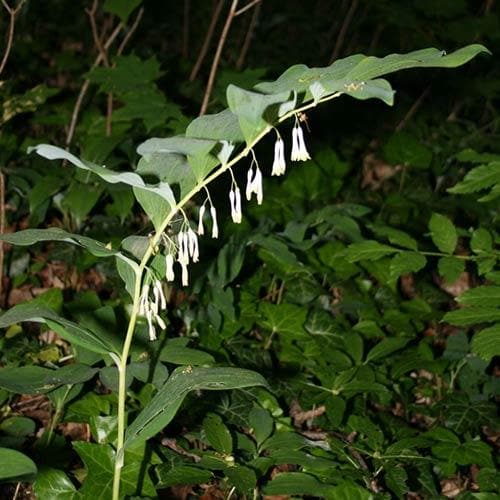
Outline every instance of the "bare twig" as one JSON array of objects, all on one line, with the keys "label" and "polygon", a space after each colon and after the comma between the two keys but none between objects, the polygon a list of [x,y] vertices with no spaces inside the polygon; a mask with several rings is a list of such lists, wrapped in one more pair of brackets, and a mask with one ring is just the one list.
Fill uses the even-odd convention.
[{"label": "bare twig", "polygon": [[330,59],[330,63],[337,59],[339,57],[346,34],[355,12],[359,4],[359,0],[352,0],[351,4],[342,25],[337,38],[335,46]]},{"label": "bare twig", "polygon": [[210,72],[208,81],[199,115],[205,114],[212,91],[218,66],[224,45],[238,5],[239,0],[233,0],[221,34],[214,58]]},{"label": "bare twig", "polygon": [[84,9],[89,17],[94,43],[98,51],[105,66],[108,67],[109,65],[107,50],[105,50],[104,46],[100,37],[98,33],[96,20],[96,16],[98,4],[98,0],[94,0],[91,9]]},{"label": "bare twig", "polygon": [[194,81],[196,78],[204,60],[214,33],[216,25],[221,13],[224,4],[224,0],[217,0],[214,6],[209,26],[206,33],[204,41],[197,59],[189,77],[189,81]]},{"label": "bare twig", "polygon": [[396,127],[394,131],[398,132],[402,131],[407,124],[420,107],[425,99],[429,93],[431,89],[431,85],[429,85],[422,93],[415,102],[410,108],[403,118]]},{"label": "bare twig", "polygon": [[257,22],[262,4],[259,0],[254,10],[248,27],[243,45],[236,64],[236,68],[239,70],[242,68],[250,45]]},{"label": "bare twig", "polygon": [[[78,96],[73,110],[70,124],[66,138],[66,148],[68,149],[72,141],[74,134],[79,114],[84,97],[88,90],[90,84],[89,80],[85,80],[81,88]],[[120,23],[113,31],[108,39],[104,44],[105,50],[109,50],[109,48],[112,44],[122,29],[124,24]],[[97,67],[102,61],[102,57],[100,53],[99,53],[93,63],[91,68]]]},{"label": "bare twig", "polygon": [[190,8],[191,0],[184,0],[183,21],[183,26],[182,49],[182,58],[188,58],[189,54],[189,39],[190,31],[189,33],[190,21]]},{"label": "bare twig", "polygon": [[121,55],[124,51],[125,47],[137,29],[140,22],[144,13],[144,9],[145,8],[141,7],[138,12],[136,18],[120,44],[117,50],[117,55]]},{"label": "bare twig", "polygon": [[252,0],[245,6],[235,12],[234,17],[236,17],[242,14],[251,8],[255,5],[260,3],[262,1],[260,0]]},{"label": "bare twig", "polygon": [[378,23],[376,27],[369,46],[367,53],[370,55],[374,53],[378,44],[381,35],[385,28],[385,24],[381,23]]},{"label": "bare twig", "polygon": [[16,8],[10,7],[6,1],[7,0],[2,0],[2,4],[8,12],[10,16],[9,26],[7,34],[7,41],[5,51],[2,60],[0,64],[0,74],[2,73],[6,65],[7,61],[9,57],[12,46],[14,34],[16,16],[26,1],[27,0],[21,0],[21,1]]}]

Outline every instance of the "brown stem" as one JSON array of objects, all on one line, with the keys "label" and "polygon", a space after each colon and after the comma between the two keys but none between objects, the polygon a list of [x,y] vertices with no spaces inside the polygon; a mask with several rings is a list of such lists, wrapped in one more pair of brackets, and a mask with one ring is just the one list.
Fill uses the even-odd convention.
[{"label": "brown stem", "polygon": [[427,96],[431,89],[430,84],[422,93],[415,102],[410,108],[403,118],[396,127],[394,131],[398,132],[402,131],[407,124],[420,107]]},{"label": "brown stem", "polygon": [[19,12],[26,0],[22,0],[16,8],[12,8],[7,4],[6,0],[2,0],[2,4],[8,12],[10,17],[8,30],[7,37],[7,41],[5,51],[2,60],[0,64],[0,74],[2,73],[5,67],[11,51],[13,41],[15,25],[15,19],[18,12]]},{"label": "brown stem", "polygon": [[260,3],[262,1],[260,0],[253,0],[248,3],[248,4],[237,11],[235,12],[234,17],[236,17],[242,14],[251,8],[255,5]]},{"label": "brown stem", "polygon": [[244,64],[245,59],[248,52],[253,35],[257,22],[262,4],[259,0],[259,3],[257,3],[252,15],[246,34],[244,42],[235,67],[239,70],[241,70]]},{"label": "brown stem", "polygon": [[112,130],[112,124],[113,102],[113,95],[114,94],[110,93],[107,96],[107,103],[106,120],[105,125],[106,135],[107,137],[111,136]]},{"label": "brown stem", "polygon": [[335,46],[330,59],[330,64],[334,61],[339,57],[346,34],[355,12],[359,4],[359,0],[352,0],[351,4],[342,25],[337,38]]},{"label": "brown stem", "polygon": [[[68,149],[72,141],[76,127],[77,122],[82,103],[90,84],[89,80],[85,80],[81,88],[73,109],[70,125],[68,131],[66,138],[66,148]],[[123,27],[124,26],[120,23],[113,31],[108,39],[104,45],[104,49],[108,50],[116,38]],[[100,53],[99,53],[90,68],[94,68],[102,62],[102,57]]]},{"label": "brown stem", "polygon": [[96,16],[98,4],[98,0],[94,0],[93,4],[91,9],[85,9],[89,17],[94,43],[98,51],[105,66],[108,67],[109,65],[107,50],[105,50],[104,46],[100,37],[98,33],[96,20]]},{"label": "brown stem", "polygon": [[123,39],[119,46],[117,50],[117,55],[121,55],[124,51],[125,47],[137,29],[140,22],[144,13],[144,9],[142,6],[139,10],[135,20]]},{"label": "brown stem", "polygon": [[219,18],[224,4],[224,0],[217,0],[214,6],[209,26],[206,33],[204,41],[197,59],[189,77],[189,81],[194,81],[196,78],[200,69],[205,58],[217,24]]},{"label": "brown stem", "polygon": [[385,24],[381,23],[379,23],[376,27],[369,46],[367,53],[370,55],[374,53],[378,44],[381,35],[385,28]]},{"label": "brown stem", "polygon": [[221,34],[214,58],[210,72],[208,81],[199,115],[205,114],[212,91],[218,66],[224,45],[238,5],[238,0],[233,0]]}]

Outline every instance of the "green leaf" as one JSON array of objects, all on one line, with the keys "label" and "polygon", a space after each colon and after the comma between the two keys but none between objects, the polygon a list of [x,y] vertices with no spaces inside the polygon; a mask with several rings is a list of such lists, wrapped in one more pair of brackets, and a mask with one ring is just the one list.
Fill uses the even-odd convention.
[{"label": "green leaf", "polygon": [[37,498],[44,498],[52,500],[74,500],[78,495],[75,487],[71,481],[63,471],[51,468],[42,468],[38,473],[33,486]]},{"label": "green leaf", "polygon": [[477,228],[473,233],[470,242],[470,244],[472,251],[479,254],[485,252],[491,252],[493,248],[493,240],[491,235],[489,231],[483,228]]},{"label": "green leaf", "polygon": [[249,424],[253,430],[257,443],[259,446],[272,434],[274,426],[274,422],[272,417],[269,411],[265,409],[256,407],[251,410],[249,414],[248,419]]},{"label": "green leaf", "polygon": [[161,351],[159,355],[159,359],[164,362],[179,365],[190,365],[194,366],[205,365],[211,365],[215,363],[215,360],[213,356],[203,351],[176,344],[172,338]]},{"label": "green leaf", "polygon": [[270,331],[294,338],[299,337],[303,338],[305,334],[304,325],[306,320],[307,312],[305,308],[291,304],[286,303],[276,304],[272,304],[268,302],[262,302],[259,307],[264,319],[261,324]]},{"label": "green leaf", "polygon": [[34,151],[42,157],[52,160],[58,159],[67,160],[75,166],[79,168],[93,172],[105,181],[113,184],[118,183],[123,183],[132,187],[148,191],[162,197],[172,208],[176,204],[174,195],[169,185],[161,182],[157,185],[147,185],[139,175],[133,172],[117,172],[89,162],[81,160],[72,154],[61,148],[46,144],[41,144],[28,149],[28,153]]},{"label": "green leaf", "polygon": [[500,307],[500,286],[491,286],[485,285],[469,289],[460,296],[456,298],[456,301],[463,305],[468,306],[491,307]]},{"label": "green leaf", "polygon": [[289,101],[290,97],[290,90],[274,94],[266,94],[245,90],[233,85],[228,85],[226,96],[229,108],[238,118],[240,127],[248,145],[261,133],[280,116],[285,113],[280,112],[280,105],[287,103],[290,107],[286,110],[291,110],[295,105],[295,100]]},{"label": "green leaf", "polygon": [[266,484],[263,490],[264,495],[302,495],[325,496],[327,493],[332,491],[332,486],[322,483],[312,475],[299,472],[283,472],[275,476],[273,480]]},{"label": "green leaf", "polygon": [[237,491],[243,493],[247,493],[255,489],[257,483],[257,479],[255,471],[248,467],[242,466],[236,463],[234,466],[226,468],[224,472],[230,483],[235,487]]},{"label": "green leaf", "polygon": [[445,314],[442,320],[453,325],[462,326],[467,326],[479,323],[499,321],[500,319],[500,309],[489,308],[485,307],[470,307],[452,311]]},{"label": "green leaf", "polygon": [[467,173],[463,180],[453,187],[448,189],[448,191],[454,194],[467,194],[476,192],[500,183],[500,161],[495,161],[485,165],[479,166],[474,168]]},{"label": "green leaf", "polygon": [[210,444],[216,451],[228,455],[232,452],[233,444],[231,433],[220,416],[212,413],[210,413],[203,419],[203,429]]},{"label": "green leaf", "polygon": [[37,468],[34,462],[27,456],[15,450],[7,448],[0,448],[0,481],[15,482],[21,481],[24,482],[32,481],[37,473]]},{"label": "green leaf", "polygon": [[[79,441],[80,442],[73,442],[73,446],[83,461],[87,471],[87,475],[82,487],[78,492],[81,498],[100,500],[107,500],[112,497],[112,492],[115,452],[110,446]],[[142,463],[144,456],[144,451],[141,456],[134,452],[128,461],[127,452],[125,455],[125,464],[122,470],[121,479],[121,491],[123,495],[133,495],[139,493],[153,497],[156,496],[156,491],[148,474],[144,474]]]},{"label": "green leaf", "polygon": [[158,479],[158,486],[163,488],[180,485],[196,485],[210,482],[214,475],[209,471],[197,467],[186,465],[173,465],[166,463],[160,465],[155,469]]},{"label": "green leaf", "polygon": [[106,0],[103,7],[105,11],[118,16],[124,25],[126,24],[129,18],[131,13],[142,3],[142,0]]},{"label": "green leaf", "polygon": [[0,369],[0,387],[10,392],[24,394],[42,394],[50,391],[62,385],[74,384],[87,381],[92,378],[98,370],[81,364],[71,364],[55,370],[36,366],[26,366],[14,368],[4,368]]},{"label": "green leaf", "polygon": [[232,142],[243,142],[245,138],[240,128],[237,116],[228,109],[226,109],[216,114],[209,114],[201,116],[192,121],[186,130],[186,136],[204,139],[209,139],[221,141],[224,140]]},{"label": "green leaf", "polygon": [[4,328],[11,325],[26,321],[45,323],[52,329],[68,341],[97,353],[104,354],[111,352],[115,352],[119,355],[119,349],[106,339],[100,337],[89,330],[75,323],[58,316],[52,309],[32,301],[14,306],[0,317],[0,328]]},{"label": "green leaf", "polygon": [[461,259],[449,256],[451,257],[443,257],[438,260],[438,269],[439,275],[443,277],[448,283],[452,283],[456,281],[464,271],[465,267],[465,261]]},{"label": "green leaf", "polygon": [[399,278],[403,274],[411,273],[420,271],[426,264],[426,260],[425,256],[416,252],[401,252],[392,258],[390,265],[390,275],[392,280]]},{"label": "green leaf", "polygon": [[357,262],[363,260],[377,260],[387,255],[397,252],[398,250],[392,247],[385,245],[373,240],[367,240],[362,242],[350,244],[345,251],[346,259],[350,262]]},{"label": "green leaf", "polygon": [[0,423],[0,431],[10,436],[22,437],[27,436],[34,433],[36,429],[36,425],[34,421],[30,418],[19,416],[15,416],[7,418]]},{"label": "green leaf", "polygon": [[184,368],[177,368],[152,400],[139,414],[127,430],[125,443],[127,447],[137,442],[142,442],[153,436],[167,425],[174,417],[184,399],[189,392],[197,390],[225,390],[256,386],[267,386],[266,381],[257,373],[247,370],[235,368],[196,368],[186,367]]},{"label": "green leaf", "polygon": [[382,237],[386,237],[391,244],[395,245],[400,246],[407,249],[417,251],[418,249],[418,245],[416,240],[403,231],[387,226],[375,224],[367,224],[367,227],[376,235]]},{"label": "green leaf", "polygon": [[82,246],[95,256],[101,257],[116,256],[119,252],[109,249],[106,245],[99,241],[83,236],[77,234],[69,233],[59,228],[50,228],[48,229],[29,229],[7,234],[0,235],[0,241],[4,241],[15,245],[26,246],[34,245],[35,243],[47,241],[57,241],[66,242],[75,245]]},{"label": "green leaf", "polygon": [[500,355],[500,322],[490,327],[484,329],[477,333],[475,333],[471,343],[471,348],[474,353],[489,363],[493,356]]},{"label": "green leaf", "polygon": [[411,340],[407,338],[396,337],[398,338],[386,338],[382,340],[370,350],[366,358],[366,363],[376,360],[381,359],[401,349]]},{"label": "green leaf", "polygon": [[439,250],[444,253],[451,254],[453,253],[456,247],[458,239],[457,233],[454,224],[446,217],[437,213],[433,213],[429,223],[429,228],[431,233],[431,237],[434,243]]}]

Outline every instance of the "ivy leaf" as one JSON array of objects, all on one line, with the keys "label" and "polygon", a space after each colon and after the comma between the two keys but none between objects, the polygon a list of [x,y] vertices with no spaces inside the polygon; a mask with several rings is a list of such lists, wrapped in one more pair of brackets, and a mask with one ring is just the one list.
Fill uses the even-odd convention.
[{"label": "ivy leaf", "polygon": [[263,302],[259,308],[265,318],[262,322],[262,326],[271,331],[294,338],[305,336],[304,324],[306,320],[307,312],[305,308],[291,304],[286,303],[276,304],[272,304],[268,302]]},{"label": "ivy leaf", "polygon": [[429,226],[431,237],[434,243],[439,250],[444,253],[451,254],[453,253],[456,247],[458,239],[457,233],[454,224],[446,217],[437,213],[433,213],[429,222]]},{"label": "ivy leaf", "polygon": [[[79,441],[80,442],[73,442],[73,446],[83,461],[87,471],[87,475],[82,487],[78,493],[83,498],[91,498],[97,500],[106,500],[112,497],[112,490],[114,467],[115,453],[111,446],[91,443]],[[134,454],[133,456],[134,460],[127,460],[127,453],[125,456],[125,464],[122,470],[121,479],[121,490],[123,494],[128,495],[141,494],[152,497],[156,496],[156,491],[152,482],[148,475],[143,473],[142,461]]]},{"label": "ivy leaf", "polygon": [[386,338],[381,341],[375,346],[370,350],[366,358],[366,363],[372,361],[376,360],[381,359],[401,349],[411,340],[407,338]]},{"label": "ivy leaf", "polygon": [[213,474],[209,471],[197,467],[186,465],[172,465],[169,463],[165,463],[156,467],[155,469],[158,479],[158,487],[164,488],[172,486],[183,485],[194,485],[206,483],[209,483],[213,477]]},{"label": "ivy leaf", "polygon": [[50,468],[42,468],[38,473],[35,481],[33,485],[34,490],[38,498],[49,498],[52,500],[74,500],[78,495],[77,491],[74,485],[65,473],[61,470]]}]

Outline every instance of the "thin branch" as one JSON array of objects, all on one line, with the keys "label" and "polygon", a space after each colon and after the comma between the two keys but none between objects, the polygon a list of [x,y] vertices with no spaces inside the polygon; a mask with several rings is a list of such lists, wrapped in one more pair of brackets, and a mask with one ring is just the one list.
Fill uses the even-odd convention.
[{"label": "thin branch", "polygon": [[250,21],[242,48],[236,63],[236,67],[239,71],[243,67],[246,56],[248,52],[253,35],[257,22],[262,4],[259,0],[253,12],[252,17]]},{"label": "thin branch", "polygon": [[16,8],[12,8],[7,4],[6,0],[2,0],[2,4],[8,12],[10,16],[9,26],[7,36],[7,42],[4,54],[2,60],[0,64],[0,74],[2,73],[5,67],[11,51],[13,41],[15,25],[15,19],[17,14],[20,10],[26,1],[27,0],[22,0]]},{"label": "thin branch", "polygon": [[105,66],[108,67],[109,63],[108,59],[107,52],[104,47],[98,33],[96,20],[96,16],[98,4],[98,0],[94,0],[93,4],[91,9],[85,9],[90,21],[92,34],[95,45],[103,61]]},{"label": "thin branch", "polygon": [[[88,90],[90,84],[89,80],[85,80],[81,88],[74,107],[70,124],[66,138],[66,148],[68,149],[72,141],[76,127],[76,125],[83,100]],[[108,50],[116,38],[123,27],[121,22],[114,30],[104,45],[104,49]],[[102,61],[102,57],[100,53],[99,53],[93,63],[91,68],[97,67]]]},{"label": "thin branch", "polygon": [[224,4],[224,0],[217,0],[213,10],[209,26],[206,33],[204,41],[197,59],[189,77],[189,81],[194,81],[196,78],[200,69],[205,58],[217,24],[219,18]]},{"label": "thin branch", "polygon": [[208,81],[199,115],[205,114],[214,84],[218,66],[224,45],[238,5],[239,0],[233,0],[224,26],[221,34],[210,72]]},{"label": "thin branch", "polygon": [[121,55],[124,51],[125,47],[137,29],[140,22],[144,13],[144,9],[145,8],[141,7],[138,12],[137,16],[129,30],[127,32],[124,38],[120,44],[117,50],[117,55]]},{"label": "thin branch", "polygon": [[394,131],[398,132],[402,131],[407,124],[417,111],[420,107],[425,99],[428,95],[431,89],[431,85],[429,85],[422,93],[415,102],[410,108],[403,118],[396,127]]},{"label": "thin branch", "polygon": [[359,3],[359,0],[352,0],[351,4],[342,25],[338,36],[336,42],[333,52],[330,59],[330,63],[334,61],[339,57],[344,40],[348,29]]},{"label": "thin branch", "polygon": [[234,17],[236,17],[242,14],[251,8],[255,5],[261,2],[261,0],[252,0],[248,4],[237,11],[235,12]]}]

